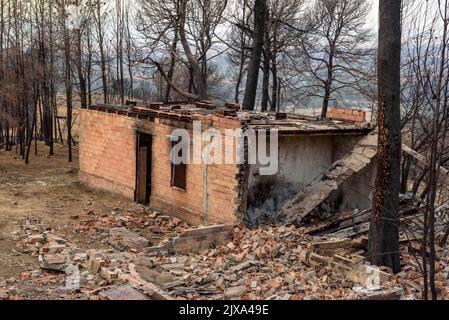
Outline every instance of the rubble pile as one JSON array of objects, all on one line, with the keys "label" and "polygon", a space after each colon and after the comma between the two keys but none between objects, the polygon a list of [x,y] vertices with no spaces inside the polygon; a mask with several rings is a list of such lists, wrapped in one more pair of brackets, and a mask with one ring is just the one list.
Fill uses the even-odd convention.
[{"label": "rubble pile", "polygon": [[89,212],[90,218],[84,219],[76,226],[75,231],[81,234],[86,234],[95,237],[101,234],[108,236],[111,229],[116,228],[125,228],[134,231],[143,231],[148,235],[150,242],[157,243],[163,238],[176,235],[189,228],[187,224],[176,218],[161,215],[155,212],[149,212],[145,211],[135,213],[128,212],[124,214],[120,214],[120,209],[114,209],[111,214],[102,215],[98,217],[94,212]]},{"label": "rubble pile", "polygon": [[[333,213],[331,218],[321,219],[319,214],[309,216],[307,223],[302,223],[306,228],[305,233],[318,237],[323,236],[339,238],[355,238],[362,237],[368,234],[371,216],[371,209],[359,212],[358,210],[352,211],[345,211]],[[412,240],[417,240],[422,238],[421,231],[424,225],[423,221],[424,211],[424,207],[421,201],[414,199],[412,195],[401,195],[400,207],[401,227],[401,235],[400,233],[401,242],[406,242]],[[436,214],[436,233],[443,231],[444,227],[447,223],[442,214]]]},{"label": "rubble pile", "polygon": [[[72,235],[65,234],[33,218],[27,218],[21,226],[16,252],[34,257],[38,263],[38,269],[21,273],[17,277],[0,283],[0,299],[24,299],[31,298],[58,299],[88,299],[93,300],[192,299],[310,300],[327,299],[422,299],[423,280],[417,256],[420,252],[419,242],[415,240],[403,242],[402,247],[403,268],[401,273],[394,275],[384,268],[376,269],[366,261],[367,238],[364,234],[351,237],[334,236],[336,231],[347,228],[345,215],[325,224],[299,228],[295,226],[268,226],[253,230],[240,226],[204,226],[191,229],[179,220],[154,213],[115,213],[105,216],[91,215],[86,219],[80,221],[74,231],[76,235],[87,235],[94,240],[100,240],[104,247],[87,248]],[[438,255],[441,259],[437,263],[437,285],[441,298],[449,298],[448,286],[449,252],[445,247],[437,247]]]},{"label": "rubble pile", "polygon": [[338,191],[342,185],[357,173],[368,167],[373,161],[377,154],[377,146],[378,136],[377,131],[373,131],[358,142],[356,146],[342,159],[336,162],[328,169],[292,198],[271,217],[271,221],[277,223],[281,222],[285,223],[300,223],[309,215],[320,210],[322,205],[329,199],[333,192]]},{"label": "rubble pile", "polygon": [[176,256],[164,255],[157,255],[154,260],[157,265],[154,269],[162,274],[165,269],[172,275],[176,275],[183,284],[175,287],[168,291],[174,298],[199,299],[252,299],[256,300],[265,299],[331,299],[356,298],[360,295],[352,291],[353,283],[336,274],[332,273],[332,269],[324,268],[318,270],[302,263],[310,241],[303,233],[301,229],[282,226],[255,230],[249,230],[242,227],[236,227],[231,232],[231,240],[226,245],[204,251],[197,255]]},{"label": "rubble pile", "polygon": [[[404,288],[405,295],[413,299],[422,299],[423,295],[424,282],[422,274],[422,264],[421,259],[416,251],[416,247],[421,250],[420,246],[417,242],[413,241],[402,247],[403,251],[401,257],[403,266],[402,271],[392,278],[392,282],[396,283]],[[449,299],[449,249],[438,246],[436,246],[436,251],[438,259],[436,262],[436,286],[439,297],[439,299],[444,300]]]},{"label": "rubble pile", "polygon": [[[29,298],[44,299],[100,299],[99,293],[109,288],[112,283],[119,282],[118,275],[119,271],[127,269],[129,262],[134,260],[135,254],[140,252],[171,237],[177,236],[188,229],[188,225],[175,218],[164,216],[154,212],[119,213],[119,209],[115,209],[111,214],[100,216],[90,212],[88,218],[80,221],[72,232],[62,232],[49,225],[45,225],[37,217],[29,217],[19,226],[19,230],[14,232],[19,240],[14,251],[16,255],[29,255],[36,258],[38,269],[23,273],[0,284],[0,299],[25,299]],[[83,245],[77,242],[78,234],[88,238]],[[93,242],[95,249],[88,249]]]},{"label": "rubble pile", "polygon": [[[157,256],[153,261],[153,269],[159,272],[169,271],[172,276],[178,276],[177,280],[186,282],[168,291],[173,298],[200,299],[356,299],[422,299],[423,278],[416,254],[410,247],[417,247],[417,241],[412,241],[402,245],[403,271],[395,276],[389,269],[373,267],[365,260],[367,237],[353,239],[345,238],[329,238],[323,237],[313,240],[310,236],[306,236],[304,230],[293,227],[280,226],[254,230],[249,230],[242,227],[235,227],[231,233],[232,240],[224,246],[202,252],[198,255],[178,256]],[[445,248],[437,246],[438,256],[442,258],[437,262],[437,287],[442,299],[448,299],[449,251]],[[323,259],[317,261],[312,258]]]}]

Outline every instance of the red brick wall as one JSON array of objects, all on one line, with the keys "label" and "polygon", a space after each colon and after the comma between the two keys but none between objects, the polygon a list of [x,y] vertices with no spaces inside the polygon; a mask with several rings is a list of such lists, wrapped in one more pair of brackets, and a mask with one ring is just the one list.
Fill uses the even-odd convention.
[{"label": "red brick wall", "polygon": [[[187,166],[187,187],[185,191],[171,187],[171,163],[169,158],[171,143],[168,137],[174,129],[179,128],[191,129],[193,125],[171,120],[157,119],[153,122],[94,111],[82,110],[80,117],[80,178],[89,185],[119,193],[129,198],[134,199],[136,180],[136,131],[140,130],[153,135],[152,182],[152,192],[151,205],[155,210],[178,217],[193,224],[199,224],[204,222],[223,223],[237,223],[239,201],[238,197],[239,189],[237,178],[238,165],[216,165],[208,166],[192,164]],[[210,125],[218,126],[224,137],[225,128],[238,128],[241,124],[231,119],[207,116],[201,119],[205,130]]]},{"label": "red brick wall", "polygon": [[101,112],[82,110],[80,113],[80,178],[90,185],[118,193],[132,199],[134,198],[136,165],[135,156],[136,136],[133,127],[133,119],[129,118],[106,114]]},{"label": "red brick wall", "polygon": [[[197,224],[205,222],[228,223],[236,223],[237,211],[238,184],[236,177],[238,170],[237,165],[215,165],[207,166],[192,164],[187,166],[187,187],[185,191],[171,187],[171,165],[169,158],[171,144],[167,136],[178,127],[173,121],[166,121],[156,119],[153,138],[153,167],[152,176],[153,182],[151,206],[157,210],[171,212],[184,220]],[[204,119],[203,123],[211,123],[211,119]],[[221,127],[221,131],[224,139],[225,128]],[[193,128],[189,124],[188,129]]]},{"label": "red brick wall", "polygon": [[355,109],[343,108],[337,108],[333,107],[327,114],[327,118],[335,120],[340,120],[358,122],[367,122],[367,116],[365,111]]}]

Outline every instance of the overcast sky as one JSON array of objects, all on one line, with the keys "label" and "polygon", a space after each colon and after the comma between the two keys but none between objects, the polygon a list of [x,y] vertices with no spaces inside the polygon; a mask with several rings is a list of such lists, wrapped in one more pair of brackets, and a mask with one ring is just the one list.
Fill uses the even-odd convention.
[{"label": "overcast sky", "polygon": [[371,0],[372,2],[372,11],[370,15],[370,22],[373,26],[377,28],[378,24],[378,10],[379,0]]}]

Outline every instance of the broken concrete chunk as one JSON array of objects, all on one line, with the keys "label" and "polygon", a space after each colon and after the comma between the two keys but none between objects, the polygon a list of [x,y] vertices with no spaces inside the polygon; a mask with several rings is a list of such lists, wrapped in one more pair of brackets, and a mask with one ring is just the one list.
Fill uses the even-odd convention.
[{"label": "broken concrete chunk", "polygon": [[320,241],[315,241],[313,244],[313,248],[315,252],[319,253],[320,251],[332,249],[345,248],[349,247],[351,243],[351,239],[343,238],[345,239],[332,239]]},{"label": "broken concrete chunk", "polygon": [[29,236],[27,242],[30,244],[43,244],[45,242],[45,238],[44,236],[40,234],[35,234],[37,235],[33,235]]},{"label": "broken concrete chunk", "polygon": [[167,265],[162,265],[161,268],[168,271],[177,270],[185,271],[185,267],[184,264],[165,264]]},{"label": "broken concrete chunk", "polygon": [[142,278],[142,276],[147,277],[146,272],[150,271],[152,270],[142,266],[137,267],[131,263],[128,265],[129,275],[121,272],[118,275],[119,280],[127,282],[132,286],[136,286],[140,288],[154,300],[170,300],[173,298],[167,294],[159,287],[153,283],[149,282]]},{"label": "broken concrete chunk", "polygon": [[185,281],[178,277],[168,272],[159,272],[153,269],[150,269],[143,266],[136,266],[135,270],[141,279],[149,283],[154,284],[162,289],[168,289],[179,286],[185,284]]},{"label": "broken concrete chunk", "polygon": [[110,238],[108,239],[108,243],[117,249],[122,251],[131,250],[138,252],[143,252],[150,244],[149,240],[148,240],[136,233],[131,231],[126,228],[116,228],[110,230]]},{"label": "broken concrete chunk", "polygon": [[49,246],[48,247],[48,253],[53,254],[55,254],[63,252],[66,248],[66,246],[62,244],[54,244]]},{"label": "broken concrete chunk", "polygon": [[182,237],[186,237],[199,236],[214,234],[224,232],[226,232],[228,228],[227,227],[226,225],[219,225],[215,226],[203,227],[199,228],[186,230],[182,235]]},{"label": "broken concrete chunk", "polygon": [[90,273],[95,275],[96,274],[101,270],[101,261],[95,258],[91,258],[87,263],[87,268]]},{"label": "broken concrete chunk", "polygon": [[363,300],[384,300],[382,301],[391,300],[400,300],[404,296],[404,292],[402,288],[398,287],[397,288],[387,289],[383,289],[369,292],[371,291],[367,290],[363,292],[367,295],[361,299]]},{"label": "broken concrete chunk", "polygon": [[61,237],[53,234],[47,234],[46,237],[48,242],[53,243],[61,244],[65,244],[67,241]]},{"label": "broken concrete chunk", "polygon": [[197,252],[221,245],[223,245],[229,237],[229,232],[228,227],[223,225],[214,226],[188,230],[178,237],[174,238],[172,241],[174,251],[181,254]]},{"label": "broken concrete chunk", "polygon": [[69,290],[78,290],[80,289],[81,277],[79,268],[75,265],[68,265],[65,270],[65,274],[66,276],[65,280],[66,284],[66,289]]},{"label": "broken concrete chunk", "polygon": [[100,293],[100,297],[104,299],[104,300],[119,301],[133,301],[146,300],[150,300],[148,296],[147,296],[139,290],[135,289],[129,285],[122,285]]},{"label": "broken concrete chunk", "polygon": [[62,272],[65,272],[66,264],[66,258],[64,255],[58,254],[46,254],[42,256],[41,257],[41,268],[45,270],[50,270]]},{"label": "broken concrete chunk", "polygon": [[246,291],[246,287],[244,286],[239,286],[235,287],[232,287],[225,290],[224,295],[225,299],[231,299],[240,298]]},{"label": "broken concrete chunk", "polygon": [[242,263],[232,267],[229,269],[233,272],[238,272],[251,267],[251,263],[250,261],[246,261]]},{"label": "broken concrete chunk", "polygon": [[292,296],[293,295],[288,294],[283,297],[276,295],[271,296],[265,300],[272,301],[286,301],[291,300]]}]

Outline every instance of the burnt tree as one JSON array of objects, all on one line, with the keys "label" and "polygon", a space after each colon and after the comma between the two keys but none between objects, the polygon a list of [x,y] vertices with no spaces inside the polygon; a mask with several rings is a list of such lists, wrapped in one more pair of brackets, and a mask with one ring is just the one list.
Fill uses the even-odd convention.
[{"label": "burnt tree", "polygon": [[390,268],[396,273],[400,271],[399,236],[399,203],[400,181],[401,140],[400,93],[401,21],[401,0],[380,0],[379,7],[380,18],[379,23],[378,72],[378,127],[379,133],[377,177],[374,190],[373,211],[371,222],[369,245],[369,252],[372,263],[379,266],[386,266]]},{"label": "burnt tree", "polygon": [[248,66],[246,89],[243,104],[243,110],[254,110],[257,92],[260,66],[264,42],[266,12],[266,0],[255,0],[254,9],[254,33],[252,49],[250,59]]}]

